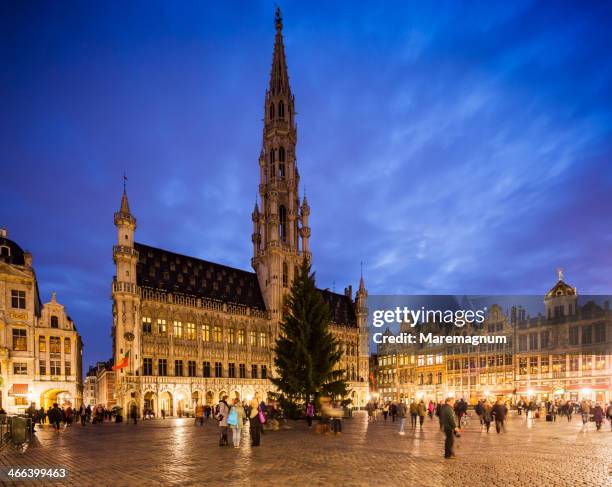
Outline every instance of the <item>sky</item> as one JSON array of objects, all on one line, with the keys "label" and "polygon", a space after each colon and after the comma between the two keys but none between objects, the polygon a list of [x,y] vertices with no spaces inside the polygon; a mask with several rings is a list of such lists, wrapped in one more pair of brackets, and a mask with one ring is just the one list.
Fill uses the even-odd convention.
[{"label": "sky", "polygon": [[[361,263],[369,294],[543,294],[556,282],[556,268],[564,267],[566,280],[581,293],[612,294],[612,4],[608,2],[278,2],[283,11],[285,47],[298,124],[297,163],[310,205],[311,246],[318,287],[341,290],[358,283]],[[56,291],[84,338],[84,366],[111,357],[111,282],[114,272],[111,249],[116,239],[113,216],[119,205],[125,171],[131,208],[138,221],[136,241],[250,271],[252,212],[257,189],[264,97],[269,77],[274,37],[274,2],[122,1],[87,2],[3,2],[0,11],[0,222],[14,241],[32,252],[43,303]]]}]

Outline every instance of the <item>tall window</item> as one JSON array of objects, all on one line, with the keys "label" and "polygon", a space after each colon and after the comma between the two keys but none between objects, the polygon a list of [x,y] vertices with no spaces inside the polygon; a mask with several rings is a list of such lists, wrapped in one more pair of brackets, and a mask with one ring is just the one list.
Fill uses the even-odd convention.
[{"label": "tall window", "polygon": [[13,328],[12,335],[13,333],[13,350],[18,351],[27,351],[27,333],[26,329],[17,328]]},{"label": "tall window", "polygon": [[269,117],[271,120],[274,119],[275,113],[274,103],[270,103],[269,112]]},{"label": "tall window", "polygon": [[46,361],[42,360],[39,363],[39,374],[42,376],[46,375]]},{"label": "tall window", "polygon": [[181,360],[175,360],[175,376],[183,376],[183,361]]},{"label": "tall window", "polygon": [[261,378],[263,379],[267,379],[267,367],[266,365],[262,365],[261,368]]},{"label": "tall window", "polygon": [[44,353],[42,352],[46,352],[47,348],[46,343],[46,337],[44,336],[39,336],[39,352]]},{"label": "tall window", "polygon": [[239,329],[238,332],[238,344],[240,345],[244,345],[245,343],[245,330],[243,329]]},{"label": "tall window", "polygon": [[228,376],[231,378],[235,378],[235,363],[229,363],[228,368]]},{"label": "tall window", "polygon": [[161,376],[167,376],[167,359],[159,359],[158,362],[158,375]]},{"label": "tall window", "polygon": [[195,325],[194,323],[187,323],[186,325],[187,339],[190,340],[195,340],[196,336],[196,332]]},{"label": "tall window", "polygon": [[205,361],[204,363],[203,361],[203,377],[207,377],[206,378],[211,376],[211,366],[209,361]]},{"label": "tall window", "polygon": [[595,342],[597,343],[601,343],[606,341],[606,325],[604,322],[600,322],[595,325]]},{"label": "tall window", "polygon": [[569,327],[569,344],[572,345],[578,345],[579,341],[579,326]]},{"label": "tall window", "polygon": [[58,376],[61,375],[61,365],[60,360],[51,360],[50,363],[50,375],[54,376]]},{"label": "tall window", "polygon": [[249,341],[251,346],[256,346],[257,344],[257,332],[253,330],[249,332]]},{"label": "tall window", "polygon": [[245,364],[239,364],[239,377],[242,378],[246,378],[246,368]]},{"label": "tall window", "polygon": [[279,237],[281,241],[285,242],[287,237],[287,214],[285,206],[281,205],[279,208]]},{"label": "tall window", "polygon": [[286,153],[284,147],[281,146],[279,149],[279,162],[285,162],[285,155]]},{"label": "tall window", "polygon": [[12,308],[19,309],[26,309],[26,298],[25,291],[17,290],[11,290],[11,304]]},{"label": "tall window", "polygon": [[284,287],[287,287],[288,285],[288,267],[286,262],[283,262],[282,269],[282,283]]},{"label": "tall window", "polygon": [[251,371],[251,377],[255,379],[258,377],[258,368],[256,364],[252,364]]},{"label": "tall window", "polygon": [[50,320],[50,324],[51,328],[59,328],[59,321],[57,316],[51,316]]},{"label": "tall window", "polygon": [[215,377],[222,377],[222,363],[220,362],[215,362]]},{"label": "tall window", "polygon": [[188,363],[188,376],[191,377],[195,377],[196,375],[196,362],[192,360],[191,359]]},{"label": "tall window", "polygon": [[166,320],[162,319],[158,319],[157,321],[158,329],[157,331],[159,335],[161,335],[165,336],[167,333],[167,327]]},{"label": "tall window", "polygon": [[150,317],[143,317],[142,320],[142,329],[144,334],[151,334],[152,330],[152,326],[151,319]]},{"label": "tall window", "polygon": [[216,325],[215,327],[214,325],[213,334],[214,342],[219,343],[223,342],[222,341],[222,330],[220,326]]},{"label": "tall window", "polygon": [[278,111],[279,118],[283,119],[284,117],[284,103],[282,100],[280,102],[279,100]]},{"label": "tall window", "polygon": [[202,326],[202,340],[205,341],[210,341],[210,325],[206,324],[205,324],[203,325]]},{"label": "tall window", "polygon": [[262,347],[266,347],[267,345],[267,336],[265,332],[260,332],[260,346]]},{"label": "tall window", "polygon": [[71,353],[71,339],[68,337],[67,336],[64,340],[64,354],[66,355],[70,355]]},{"label": "tall window", "polygon": [[142,375],[145,376],[152,376],[153,374],[153,359],[151,358],[144,358],[143,361],[143,368]]},{"label": "tall window", "polygon": [[66,360],[64,365],[65,369],[65,375],[70,376],[71,374],[71,364],[70,360]]},{"label": "tall window", "polygon": [[235,329],[230,327],[228,330],[228,341],[230,344],[234,344],[235,342],[235,337],[236,333]]},{"label": "tall window", "polygon": [[183,337],[183,327],[182,322],[178,321],[174,321],[173,325],[174,331],[174,337],[178,339],[184,338]]},{"label": "tall window", "polygon": [[49,340],[49,345],[50,353],[54,354],[58,354],[61,353],[61,341],[60,337],[50,337]]},{"label": "tall window", "polygon": [[582,327],[582,344],[591,344],[592,340],[592,327],[591,325],[587,325]]}]

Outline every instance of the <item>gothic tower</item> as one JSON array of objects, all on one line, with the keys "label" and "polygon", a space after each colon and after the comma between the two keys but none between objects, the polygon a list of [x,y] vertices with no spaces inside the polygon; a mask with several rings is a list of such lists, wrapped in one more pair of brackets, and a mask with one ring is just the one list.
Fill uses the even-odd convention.
[{"label": "gothic tower", "polygon": [[[140,299],[138,292],[136,276],[136,268],[138,260],[138,252],[134,247],[134,235],[136,227],[136,220],[130,211],[127,195],[124,187],[119,211],[114,214],[114,223],[117,229],[117,244],[113,248],[113,257],[116,268],[116,274],[113,280],[112,292],[113,304],[113,348],[115,364],[119,363],[129,350],[129,366],[117,371],[117,385],[124,382],[123,377],[135,374],[134,365],[138,363],[138,357],[140,337],[139,321]],[[121,390],[117,390],[117,394],[121,395]]]},{"label": "gothic tower", "polygon": [[282,19],[280,9],[277,8],[275,20],[276,32],[270,82],[265,97],[263,139],[261,152],[259,160],[260,170],[259,198],[262,208],[256,203],[252,216],[253,222],[253,254],[252,265],[257,274],[260,286],[267,309],[275,313],[281,312],[284,295],[288,292],[292,280],[303,257],[310,258],[308,243],[310,232],[308,225],[308,217],[310,210],[305,197],[301,205],[298,194],[299,176],[296,164],[296,153],[297,133],[295,121],[294,98],[291,91],[286,64],[282,31]]}]

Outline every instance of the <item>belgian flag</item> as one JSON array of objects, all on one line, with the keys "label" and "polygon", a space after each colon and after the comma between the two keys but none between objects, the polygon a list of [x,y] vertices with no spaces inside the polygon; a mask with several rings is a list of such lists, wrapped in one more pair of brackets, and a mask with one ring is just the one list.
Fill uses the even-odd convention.
[{"label": "belgian flag", "polygon": [[114,371],[127,367],[129,363],[129,350],[128,350],[120,361],[112,367],[113,372]]}]

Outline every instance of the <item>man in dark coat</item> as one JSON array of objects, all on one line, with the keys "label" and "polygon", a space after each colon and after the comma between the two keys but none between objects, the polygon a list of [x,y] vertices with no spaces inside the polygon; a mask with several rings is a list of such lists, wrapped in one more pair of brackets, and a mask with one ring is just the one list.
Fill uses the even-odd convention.
[{"label": "man in dark coat", "polygon": [[58,433],[60,429],[60,423],[62,420],[62,412],[59,408],[57,403],[54,403],[52,408],[48,410],[47,416],[49,421],[49,423],[53,425]]},{"label": "man in dark coat", "polygon": [[455,418],[454,407],[454,398],[446,398],[446,400],[444,405],[440,407],[440,423],[445,434],[445,458],[450,459],[455,458],[454,449],[454,436],[458,430],[458,426]]},{"label": "man in dark coat", "polygon": [[508,411],[506,406],[501,399],[498,399],[492,409],[492,414],[495,420],[496,430],[499,434],[501,430],[505,431],[504,423],[507,415],[507,411]]}]

